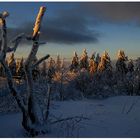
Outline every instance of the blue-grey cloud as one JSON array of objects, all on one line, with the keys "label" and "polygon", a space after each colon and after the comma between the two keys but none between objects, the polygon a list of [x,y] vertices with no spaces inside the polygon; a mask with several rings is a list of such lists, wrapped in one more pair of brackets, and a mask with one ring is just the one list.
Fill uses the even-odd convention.
[{"label": "blue-grey cloud", "polygon": [[[93,30],[93,26],[95,30],[97,24],[103,24],[104,22],[115,23],[124,23],[134,21],[139,23],[140,21],[140,2],[87,2],[81,3],[83,2],[79,2],[70,4],[74,6],[72,6],[67,9],[62,6],[61,7],[61,3],[57,3],[59,8],[57,8],[55,15],[47,17],[47,14],[43,20],[43,23],[41,31],[42,32],[41,39],[53,43],[74,44],[77,43],[95,43],[99,41],[101,32],[100,34],[98,31]],[[12,37],[17,34],[23,32],[27,34],[31,34],[32,33],[32,29],[34,24],[33,21],[26,22],[22,25],[14,29],[9,29],[9,36]],[[69,4],[70,3],[65,3],[65,6]]]},{"label": "blue-grey cloud", "polygon": [[[63,9],[58,12],[60,13],[56,13],[56,16],[50,18],[44,18],[43,21],[41,32],[42,32],[41,37],[42,40],[46,40],[47,42],[54,43],[72,44],[79,43],[94,43],[98,42],[98,39],[100,35],[97,31],[93,31],[95,30],[89,28],[90,24],[89,19],[85,16],[80,15],[76,14],[73,14],[72,9],[66,10]],[[19,33],[23,32],[27,34],[31,34],[34,23],[32,22],[27,22],[29,23],[25,23],[19,27],[18,27],[14,29],[9,29],[9,37],[14,36]]]},{"label": "blue-grey cloud", "polygon": [[133,21],[140,22],[140,2],[91,2],[93,3],[88,2],[86,3],[81,3],[79,7],[80,8],[82,12],[84,10],[87,15],[94,16],[103,21],[110,22],[118,23],[119,22],[129,22]]}]

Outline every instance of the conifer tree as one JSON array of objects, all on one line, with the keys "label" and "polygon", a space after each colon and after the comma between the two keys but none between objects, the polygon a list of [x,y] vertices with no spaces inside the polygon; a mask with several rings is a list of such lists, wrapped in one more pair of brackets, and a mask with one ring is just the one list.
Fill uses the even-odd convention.
[{"label": "conifer tree", "polygon": [[77,71],[78,69],[79,63],[78,56],[76,52],[74,52],[74,55],[72,59],[72,63],[70,69],[73,71]]},{"label": "conifer tree", "polygon": [[136,61],[136,71],[139,72],[140,72],[140,57],[138,57]]},{"label": "conifer tree", "polygon": [[46,76],[47,72],[46,71],[47,68],[46,61],[43,61],[42,66],[42,70],[41,74],[43,77]]},{"label": "conifer tree", "polygon": [[133,83],[135,92],[134,90],[134,92],[138,95],[140,95],[140,58],[139,56],[136,60],[136,66],[134,74],[134,82]]},{"label": "conifer tree", "polygon": [[17,62],[16,69],[16,75],[20,76],[24,76],[25,72],[24,71],[24,63],[23,65],[24,60],[23,57]]},{"label": "conifer tree", "polygon": [[128,72],[131,72],[131,74],[134,70],[134,65],[132,59],[130,59],[128,63],[127,69],[128,67]]},{"label": "conifer tree", "polygon": [[97,53],[96,60],[97,65],[98,65],[101,59],[100,55],[101,54]]},{"label": "conifer tree", "polygon": [[98,72],[99,72],[109,71],[107,72],[112,71],[111,61],[110,58],[109,54],[105,51],[104,52],[101,57],[101,61],[99,63],[98,68]]},{"label": "conifer tree", "polygon": [[65,66],[64,62],[65,64],[65,58],[63,56],[61,63],[61,68],[62,70]]},{"label": "conifer tree", "polygon": [[123,50],[119,50],[118,53],[118,58],[116,64],[116,71],[119,79],[120,78],[122,80],[123,80],[127,72],[127,69],[126,62],[128,59],[125,55],[124,51]]},{"label": "conifer tree", "polygon": [[47,75],[48,77],[48,81],[51,81],[53,77],[55,74],[55,62],[51,56],[48,66],[48,71]]},{"label": "conifer tree", "polygon": [[83,68],[87,70],[88,68],[88,64],[89,66],[88,61],[88,57],[86,49],[83,49],[83,51],[82,55],[80,59],[80,68],[82,69]]},{"label": "conifer tree", "polygon": [[60,56],[61,55],[57,54],[56,63],[56,71],[60,71],[61,69],[61,61]]},{"label": "conifer tree", "polygon": [[95,60],[95,53],[93,53],[90,58],[89,63],[89,71],[91,75],[95,75],[93,74],[96,73],[97,69],[97,64]]}]

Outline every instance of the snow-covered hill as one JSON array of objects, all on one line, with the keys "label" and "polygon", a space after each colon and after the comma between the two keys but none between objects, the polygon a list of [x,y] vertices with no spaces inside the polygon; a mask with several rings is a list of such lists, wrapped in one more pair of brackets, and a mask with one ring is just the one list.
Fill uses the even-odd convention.
[{"label": "snow-covered hill", "polygon": [[[50,121],[54,122],[56,117],[59,121],[60,120],[64,118],[69,118],[68,120],[55,123],[49,126],[48,131],[48,133],[44,136],[39,136],[42,137],[140,137],[140,132],[139,134],[140,126],[140,97],[136,96],[119,96],[117,97],[112,97],[107,99],[101,100],[93,100],[71,101],[66,101],[60,102],[52,101],[51,104],[50,117]],[[21,122],[22,117],[20,113],[14,113],[16,114],[11,114],[1,115],[0,118],[0,137],[27,137],[24,130],[22,129]]]}]

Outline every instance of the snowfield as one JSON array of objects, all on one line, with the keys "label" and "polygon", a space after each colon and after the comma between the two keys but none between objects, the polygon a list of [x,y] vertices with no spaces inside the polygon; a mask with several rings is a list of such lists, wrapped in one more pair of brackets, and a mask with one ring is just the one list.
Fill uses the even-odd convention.
[{"label": "snowfield", "polygon": [[[60,120],[64,118],[70,118],[67,120],[56,123],[52,123],[51,125],[48,125],[48,133],[42,136],[37,136],[40,137],[92,137],[96,138],[101,137],[113,137],[117,138],[124,137],[130,138],[131,137],[140,137],[140,97],[138,96],[119,96],[115,97],[111,97],[103,100],[85,100],[87,99],[80,101],[53,101],[51,102],[50,111],[50,122],[54,122],[56,118]],[[25,132],[21,125],[22,115],[19,113],[14,113],[10,114],[0,115],[0,137],[28,137]]]}]

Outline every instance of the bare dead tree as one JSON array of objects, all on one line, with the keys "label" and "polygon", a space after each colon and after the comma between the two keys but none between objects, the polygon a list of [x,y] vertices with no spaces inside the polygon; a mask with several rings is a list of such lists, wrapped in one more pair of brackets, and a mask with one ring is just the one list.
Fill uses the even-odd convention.
[{"label": "bare dead tree", "polygon": [[[31,51],[25,62],[24,66],[26,78],[27,80],[27,85],[28,91],[27,96],[27,100],[23,99],[17,90],[15,86],[13,81],[11,72],[6,62],[6,55],[8,52],[15,51],[17,47],[22,39],[22,38],[26,38],[26,36],[22,34],[21,35],[16,37],[13,42],[15,44],[13,48],[8,47],[7,42],[7,36],[6,17],[10,16],[8,12],[4,12],[1,14],[0,15],[0,23],[1,31],[2,35],[0,43],[0,62],[4,68],[5,70],[6,75],[10,92],[14,96],[17,103],[22,112],[23,116],[22,125],[27,132],[29,132],[30,135],[33,136],[37,135],[39,132],[43,130],[44,122],[45,120],[41,110],[37,102],[36,101],[34,90],[34,87],[32,75],[32,69],[40,64],[40,63],[50,57],[49,56],[48,54],[44,57],[39,60],[34,64],[32,63],[35,58],[40,44],[39,40],[41,23],[43,16],[46,10],[46,8],[44,7],[40,7],[39,13],[38,13],[34,27],[32,37],[29,38],[29,37],[26,39],[33,41],[33,43]],[[52,86],[48,85],[49,89],[48,92],[50,92],[50,87]],[[47,99],[47,103],[49,100],[50,99]],[[47,108],[48,109],[49,109],[48,105]]]}]

